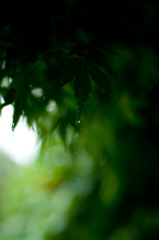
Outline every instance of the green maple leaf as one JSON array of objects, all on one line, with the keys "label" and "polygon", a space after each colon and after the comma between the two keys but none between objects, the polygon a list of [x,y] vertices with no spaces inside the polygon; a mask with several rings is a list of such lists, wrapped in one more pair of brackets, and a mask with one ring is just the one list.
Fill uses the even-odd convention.
[{"label": "green maple leaf", "polygon": [[17,125],[18,122],[20,118],[23,114],[23,112],[25,108],[25,102],[27,93],[25,77],[24,72],[20,72],[16,74],[11,85],[15,90],[14,101],[14,110],[12,124],[12,130],[14,130]]},{"label": "green maple leaf", "polygon": [[104,66],[100,66],[93,62],[92,62],[88,64],[88,70],[92,80],[102,89],[104,89],[107,94],[111,96],[112,92],[112,83],[111,83],[109,75],[107,73],[103,67]]},{"label": "green maple leaf", "polygon": [[4,87],[0,87],[0,93],[4,99],[5,102],[2,104],[1,104],[0,108],[0,112],[2,108],[8,105],[13,103],[14,102],[14,98],[16,91],[14,88],[9,88],[9,89]]},{"label": "green maple leaf", "polygon": [[59,87],[58,88],[62,87],[72,81],[75,75],[75,74],[77,67],[77,57],[73,56],[74,57],[70,57],[70,58],[65,60],[61,62],[55,67],[57,72],[57,75],[55,81],[55,87]]},{"label": "green maple leaf", "polygon": [[75,96],[77,99],[77,103],[79,111],[79,116],[81,116],[85,102],[86,102],[91,91],[91,82],[87,69],[86,59],[83,57],[79,57],[78,62],[78,66],[74,81],[74,86]]}]

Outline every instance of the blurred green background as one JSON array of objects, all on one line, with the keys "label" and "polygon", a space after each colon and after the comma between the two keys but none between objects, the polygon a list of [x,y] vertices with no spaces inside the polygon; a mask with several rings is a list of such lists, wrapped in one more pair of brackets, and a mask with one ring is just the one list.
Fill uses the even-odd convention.
[{"label": "blurred green background", "polygon": [[[92,93],[84,109],[84,113],[80,120],[77,124],[79,128],[77,132],[70,124],[65,130],[65,135],[61,134],[56,130],[44,140],[40,154],[36,161],[24,167],[16,165],[4,155],[0,155],[0,187],[1,191],[0,200],[1,204],[0,211],[0,235],[2,240],[18,240],[22,239],[31,240],[49,240],[53,239],[62,240],[83,240],[87,239],[100,240],[104,239],[113,240],[159,240],[159,197],[158,193],[159,185],[158,140],[158,129],[159,113],[157,102],[158,93],[157,89],[158,83],[158,73],[156,57],[151,49],[143,49],[140,63],[142,67],[134,73],[138,88],[134,89],[125,84],[118,97],[119,101],[108,100],[104,103],[102,89],[96,89],[96,94]],[[134,52],[128,49],[118,49],[120,54],[112,58],[113,64],[119,72],[123,81],[127,79],[126,68],[134,72]],[[40,122],[46,132],[50,126],[45,118]],[[58,113],[58,109],[50,115]],[[70,91],[68,86],[65,91]]]}]

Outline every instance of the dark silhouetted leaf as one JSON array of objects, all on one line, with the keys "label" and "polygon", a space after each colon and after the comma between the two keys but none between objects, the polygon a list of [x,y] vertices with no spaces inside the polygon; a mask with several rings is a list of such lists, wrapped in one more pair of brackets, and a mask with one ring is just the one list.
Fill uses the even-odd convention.
[{"label": "dark silhouetted leaf", "polygon": [[86,67],[87,67],[86,63],[86,59],[82,57],[80,58],[79,59],[79,63],[77,71],[74,82],[74,86],[75,96],[77,99],[77,103],[79,111],[79,116],[81,115],[85,102],[86,102],[91,91],[91,83],[89,75]]},{"label": "dark silhouetted leaf", "polygon": [[92,63],[88,64],[88,70],[92,80],[96,82],[100,88],[105,90],[108,95],[111,95],[112,93],[112,85],[109,79],[109,77],[106,73],[104,68],[102,66],[98,66],[97,64],[90,62]]},{"label": "dark silhouetted leaf", "polygon": [[27,91],[27,89],[25,85],[25,77],[24,72],[20,72],[15,76],[15,80],[13,79],[11,86],[16,90],[14,98],[14,109],[12,125],[12,130],[14,130],[19,120],[22,115],[25,108],[25,102]]},{"label": "dark silhouetted leaf", "polygon": [[9,89],[5,87],[1,87],[0,89],[0,93],[3,98],[5,102],[2,104],[1,103],[0,110],[1,113],[2,108],[8,105],[13,103],[14,102],[14,98],[16,90],[13,88],[9,88]]},{"label": "dark silhouetted leaf", "polygon": [[62,63],[57,67],[60,68],[56,78],[55,86],[58,87],[62,87],[66,84],[73,80],[73,78],[74,78],[77,67],[77,57],[73,57],[69,59],[62,62]]}]

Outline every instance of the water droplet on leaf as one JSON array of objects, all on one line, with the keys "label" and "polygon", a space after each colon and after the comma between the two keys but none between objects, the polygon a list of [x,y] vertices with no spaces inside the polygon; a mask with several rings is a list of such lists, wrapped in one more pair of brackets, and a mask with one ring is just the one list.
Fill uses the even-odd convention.
[{"label": "water droplet on leaf", "polygon": [[76,123],[78,126],[80,124],[80,120],[77,120]]}]

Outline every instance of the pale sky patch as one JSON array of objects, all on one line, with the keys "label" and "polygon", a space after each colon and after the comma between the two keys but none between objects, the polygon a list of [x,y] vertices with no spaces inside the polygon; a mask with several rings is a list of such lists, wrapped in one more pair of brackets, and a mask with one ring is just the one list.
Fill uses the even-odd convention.
[{"label": "pale sky patch", "polygon": [[26,120],[25,118],[21,118],[19,122],[14,131],[14,133],[11,129],[12,123],[13,108],[10,104],[9,106],[3,108],[2,111],[0,118],[0,152],[2,151],[4,152],[11,157],[12,160],[21,165],[24,165],[29,163],[35,160],[40,150],[40,146],[41,144],[39,140],[38,142],[38,138],[37,133],[27,126]]}]

